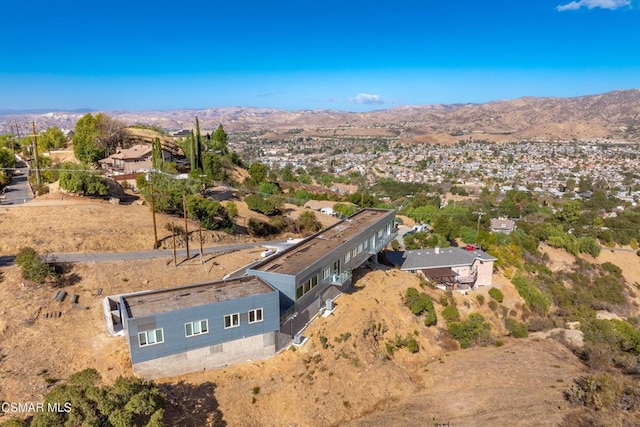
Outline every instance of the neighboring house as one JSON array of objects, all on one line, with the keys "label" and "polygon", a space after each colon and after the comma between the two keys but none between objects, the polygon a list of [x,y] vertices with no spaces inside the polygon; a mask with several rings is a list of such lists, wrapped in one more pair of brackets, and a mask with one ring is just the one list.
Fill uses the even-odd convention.
[{"label": "neighboring house", "polygon": [[436,248],[429,249],[412,250],[404,252],[398,263],[401,270],[423,275],[424,277],[433,281],[443,290],[466,290],[473,289],[479,286],[492,286],[493,265],[496,258],[479,249],[471,250],[456,247],[442,248]]},{"label": "neighboring house", "polygon": [[370,261],[377,263],[377,256],[396,236],[394,210],[365,209],[297,243],[266,258],[246,270],[246,275],[242,278],[106,297],[103,303],[109,333],[113,335],[122,334],[127,337],[134,373],[149,378],[158,378],[222,366],[240,361],[266,358],[289,345],[292,338],[299,338],[299,332],[322,311],[331,310],[335,298],[351,287],[353,270]]},{"label": "neighboring house", "polygon": [[98,161],[102,168],[108,174],[112,175],[129,174],[149,170],[152,166],[152,146],[139,144],[126,149],[120,149],[115,153],[106,158]]},{"label": "neighboring house", "polygon": [[500,218],[496,219],[491,219],[490,224],[490,228],[491,232],[495,232],[500,233],[509,234],[517,228],[514,220],[508,219],[503,219]]},{"label": "neighboring house", "polygon": [[119,297],[120,317],[130,352],[134,373],[149,378],[165,377],[223,366],[240,360],[263,359],[275,354],[275,335],[279,327],[279,315],[278,292],[258,277],[245,277],[236,279],[171,288],[124,295]]},{"label": "neighboring house", "polygon": [[173,136],[176,137],[187,137],[191,135],[192,131],[190,130],[183,130],[185,129],[178,131],[173,133]]}]

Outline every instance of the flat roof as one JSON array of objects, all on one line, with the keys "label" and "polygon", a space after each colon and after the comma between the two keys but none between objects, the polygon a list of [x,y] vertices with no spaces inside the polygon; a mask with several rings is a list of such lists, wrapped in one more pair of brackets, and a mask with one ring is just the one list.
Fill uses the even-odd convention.
[{"label": "flat roof", "polygon": [[129,318],[135,318],[202,305],[234,299],[242,297],[265,293],[276,292],[273,288],[256,276],[251,276],[234,279],[196,284],[164,289],[128,294],[122,296]]},{"label": "flat roof", "polygon": [[395,211],[383,209],[364,209],[347,218],[333,225],[308,238],[292,248],[273,255],[253,268],[253,270],[283,274],[295,275],[319,259],[325,256],[386,216],[395,216]]}]

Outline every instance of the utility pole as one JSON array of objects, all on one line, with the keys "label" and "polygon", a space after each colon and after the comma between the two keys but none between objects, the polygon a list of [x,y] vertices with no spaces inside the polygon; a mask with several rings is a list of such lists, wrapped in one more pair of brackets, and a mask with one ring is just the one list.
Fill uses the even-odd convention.
[{"label": "utility pole", "polygon": [[157,229],[155,211],[155,203],[153,189],[153,174],[152,170],[149,174],[150,194],[151,209],[152,213],[154,233],[154,249],[158,249],[158,244]]},{"label": "utility pole", "polygon": [[[472,213],[475,215],[478,215],[477,226],[477,236],[480,236],[479,235],[480,223],[482,216],[484,216],[486,213],[482,211],[477,211]],[[478,237],[476,239],[476,244],[477,242]]]},{"label": "utility pole", "polygon": [[176,246],[175,224],[175,223],[176,222],[172,222],[172,230],[173,250],[173,255],[174,267],[177,266]]},{"label": "utility pole", "polygon": [[199,222],[199,227],[198,232],[199,230],[200,251],[200,255],[201,261],[204,265],[204,257],[203,246],[202,229],[201,225]]},{"label": "utility pole", "polygon": [[33,162],[36,175],[36,179],[37,187],[39,188],[41,184],[41,177],[39,168],[38,163],[37,140],[36,130],[35,125],[35,121],[32,121],[33,133]]},{"label": "utility pole", "polygon": [[187,260],[190,259],[189,246],[189,236],[187,218],[186,197],[186,195],[183,195],[183,214],[184,218],[185,232],[186,250]]}]

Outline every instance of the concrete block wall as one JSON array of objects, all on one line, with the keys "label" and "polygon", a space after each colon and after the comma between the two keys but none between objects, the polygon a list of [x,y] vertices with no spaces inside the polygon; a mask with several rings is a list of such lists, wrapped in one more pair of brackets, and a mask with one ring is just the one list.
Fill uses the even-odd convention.
[{"label": "concrete block wall", "polygon": [[175,376],[198,371],[223,367],[230,364],[253,360],[267,359],[276,353],[276,332],[270,332],[197,349],[173,355],[133,364],[134,375],[148,379],[154,379]]}]

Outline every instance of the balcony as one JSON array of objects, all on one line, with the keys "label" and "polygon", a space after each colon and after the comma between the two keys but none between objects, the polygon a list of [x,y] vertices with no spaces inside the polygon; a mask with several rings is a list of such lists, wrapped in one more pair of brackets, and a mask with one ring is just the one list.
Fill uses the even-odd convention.
[{"label": "balcony", "polygon": [[377,243],[369,248],[369,254],[374,255],[378,253],[388,245],[397,237],[397,231],[393,231],[388,235],[383,235],[381,239],[376,239]]},{"label": "balcony", "polygon": [[477,278],[477,273],[473,273],[472,275],[466,276],[457,276],[456,278],[456,282],[462,284],[471,284],[472,287],[475,282],[476,282]]},{"label": "balcony", "polygon": [[331,284],[337,286],[341,286],[350,283],[352,276],[351,272],[350,271],[346,271],[340,274],[336,274],[332,275],[331,280]]}]

